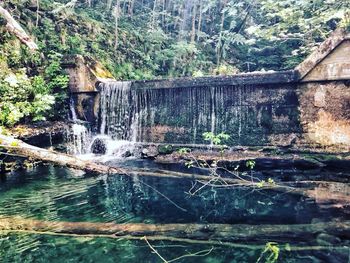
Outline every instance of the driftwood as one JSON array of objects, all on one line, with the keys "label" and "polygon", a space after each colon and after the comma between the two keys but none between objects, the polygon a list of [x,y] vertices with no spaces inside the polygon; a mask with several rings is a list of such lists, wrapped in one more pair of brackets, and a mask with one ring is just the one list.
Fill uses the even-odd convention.
[{"label": "driftwood", "polygon": [[22,27],[12,16],[8,11],[1,6],[0,7],[0,16],[2,16],[6,21],[7,22],[6,27],[7,30],[12,33],[23,43],[32,51],[35,51],[39,48],[36,44],[25,31]]},{"label": "driftwood", "polygon": [[2,217],[0,220],[0,231],[15,231],[44,233],[47,232],[61,234],[73,234],[77,236],[95,235],[101,237],[111,237],[118,238],[130,236],[143,238],[145,236],[150,237],[154,236],[161,241],[162,237],[167,240],[173,238],[178,239],[201,240],[211,240],[231,242],[259,242],[274,241],[278,242],[303,241],[309,241],[315,239],[321,233],[325,233],[346,239],[350,238],[350,221],[340,222],[333,222],[309,224],[281,225],[256,225],[238,224],[234,225],[226,224],[154,224],[132,223],[123,224],[109,223],[73,222],[59,222],[43,221],[14,217],[6,218]]}]

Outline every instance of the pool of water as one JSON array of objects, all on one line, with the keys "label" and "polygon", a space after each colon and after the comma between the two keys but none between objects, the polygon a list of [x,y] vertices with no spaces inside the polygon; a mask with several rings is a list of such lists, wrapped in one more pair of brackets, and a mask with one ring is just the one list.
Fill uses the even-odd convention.
[{"label": "pool of water", "polygon": [[[343,222],[350,219],[349,206],[339,205],[331,201],[321,204],[317,198],[285,191],[265,190],[253,188],[221,187],[205,186],[192,180],[186,179],[151,177],[138,176],[136,172],[132,176],[118,175],[109,175],[93,176],[65,168],[50,166],[40,166],[28,171],[18,171],[0,181],[0,217],[30,219],[57,222],[97,222],[167,224],[175,223],[268,225],[272,227],[277,224],[291,225],[304,224],[311,226],[320,222],[328,222],[332,221]],[[93,236],[62,235],[42,232],[0,231],[0,262],[222,262],[265,262],[270,252],[262,253],[267,243],[277,241],[269,239],[249,240],[240,243],[222,242],[215,240],[197,242],[162,240],[156,240],[151,237],[148,241],[138,238],[114,238]],[[350,262],[350,241],[347,235],[336,236],[321,232],[309,239],[297,240],[284,240],[275,244],[279,249],[278,262]],[[148,169],[166,168],[147,165]],[[134,163],[140,168],[143,163]]]}]

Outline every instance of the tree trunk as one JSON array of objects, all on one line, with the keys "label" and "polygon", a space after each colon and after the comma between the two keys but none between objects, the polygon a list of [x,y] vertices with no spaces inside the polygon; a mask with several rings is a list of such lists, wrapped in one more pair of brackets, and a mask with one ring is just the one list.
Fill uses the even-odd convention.
[{"label": "tree trunk", "polygon": [[222,8],[222,13],[220,26],[218,39],[216,49],[216,53],[217,59],[216,63],[218,67],[220,63],[221,62],[222,48],[223,44],[222,43],[222,34],[224,27],[225,17],[225,9],[227,4],[227,0],[224,0]]},{"label": "tree trunk", "polygon": [[40,4],[40,0],[37,0],[36,3],[37,7],[36,12],[36,27],[38,27],[39,21],[39,16]]},{"label": "tree trunk", "polygon": [[202,18],[202,1],[204,0],[199,0],[199,16],[197,28],[197,42],[199,41],[200,37],[201,30]]},{"label": "tree trunk", "polygon": [[166,33],[165,24],[166,8],[166,0],[163,0],[162,3],[162,26]]},{"label": "tree trunk", "polygon": [[153,30],[156,26],[157,12],[157,8],[158,2],[157,0],[154,0],[153,9],[151,23]]},{"label": "tree trunk", "polygon": [[128,14],[131,18],[133,16],[134,2],[134,0],[129,0],[128,10]]},{"label": "tree trunk", "polygon": [[196,240],[210,240],[234,242],[266,242],[266,240],[278,242],[303,241],[309,242],[317,238],[318,234],[325,233],[346,239],[350,238],[350,221],[307,224],[281,225],[271,225],[225,224],[155,224],[133,223],[120,224],[112,223],[71,222],[64,222],[58,221],[54,222],[48,221],[43,221],[13,217],[7,218],[3,216],[0,220],[0,230],[5,231],[37,232],[43,233],[47,232],[61,234],[73,234],[77,236],[92,235],[118,238],[130,236],[134,237],[157,236],[159,240],[164,239],[172,238]]},{"label": "tree trunk", "polygon": [[195,1],[194,3],[192,15],[192,23],[191,38],[191,42],[193,43],[195,42],[196,32],[196,26],[195,21],[196,23],[197,7],[197,2]]},{"label": "tree trunk", "polygon": [[119,40],[119,25],[120,9],[120,0],[117,0],[116,6],[114,8],[113,14],[115,18],[115,35],[114,48],[116,49],[118,48]]},{"label": "tree trunk", "polygon": [[30,38],[21,26],[12,16],[8,11],[1,6],[0,7],[0,14],[6,21],[7,22],[6,27],[7,30],[12,33],[23,43],[32,51],[37,51],[38,47],[34,41]]},{"label": "tree trunk", "polygon": [[112,6],[112,4],[113,0],[107,0],[106,6],[106,10],[109,11],[111,10]]}]

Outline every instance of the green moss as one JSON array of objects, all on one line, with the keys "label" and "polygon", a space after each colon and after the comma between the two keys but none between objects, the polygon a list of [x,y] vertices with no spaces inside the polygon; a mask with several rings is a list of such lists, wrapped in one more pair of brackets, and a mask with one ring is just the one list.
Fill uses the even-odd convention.
[{"label": "green moss", "polygon": [[160,145],[158,148],[158,152],[161,154],[171,154],[174,150],[172,145]]}]

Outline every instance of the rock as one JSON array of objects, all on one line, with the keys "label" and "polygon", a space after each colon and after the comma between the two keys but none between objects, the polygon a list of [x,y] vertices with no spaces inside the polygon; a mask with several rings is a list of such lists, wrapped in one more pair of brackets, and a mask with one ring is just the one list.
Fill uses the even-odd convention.
[{"label": "rock", "polygon": [[141,153],[143,154],[141,155],[148,155],[149,151],[148,149],[142,149]]},{"label": "rock", "polygon": [[159,154],[171,154],[174,150],[172,145],[160,145],[159,144],[158,149]]},{"label": "rock", "polygon": [[0,172],[1,174],[5,173],[6,169],[5,163],[2,161],[0,161]]},{"label": "rock", "polygon": [[127,158],[133,156],[133,153],[129,150],[126,151],[126,152],[122,154],[123,159],[124,158]]},{"label": "rock", "polygon": [[96,138],[93,142],[91,146],[91,152],[95,154],[105,154],[107,151],[106,140],[101,138]]},{"label": "rock", "polygon": [[141,157],[144,158],[149,158],[153,159],[158,156],[159,153],[156,147],[154,146],[150,146],[150,147],[142,149],[141,153]]},{"label": "rock", "polygon": [[17,125],[9,130],[10,134],[14,137],[32,145],[40,147],[49,147],[53,145],[58,144],[64,143],[68,126],[66,123],[57,121],[55,122],[51,122],[45,121],[47,122],[40,122],[26,125],[22,124],[21,125]]}]

